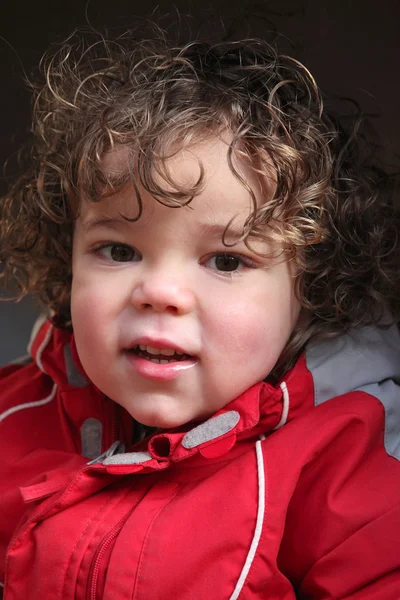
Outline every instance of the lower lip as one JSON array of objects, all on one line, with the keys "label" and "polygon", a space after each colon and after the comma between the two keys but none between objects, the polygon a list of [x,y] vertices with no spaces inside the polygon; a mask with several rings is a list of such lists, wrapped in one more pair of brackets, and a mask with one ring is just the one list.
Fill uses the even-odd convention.
[{"label": "lower lip", "polygon": [[156,363],[131,353],[126,353],[129,362],[136,372],[147,378],[160,381],[168,381],[172,380],[185,371],[197,365],[198,359],[194,358],[175,362],[165,363]]}]

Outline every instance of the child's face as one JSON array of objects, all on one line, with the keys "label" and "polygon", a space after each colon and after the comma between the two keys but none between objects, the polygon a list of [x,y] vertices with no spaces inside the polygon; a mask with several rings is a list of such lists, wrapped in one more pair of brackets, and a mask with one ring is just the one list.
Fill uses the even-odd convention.
[{"label": "child's face", "polygon": [[[188,207],[174,208],[162,206],[142,189],[143,214],[137,222],[127,222],[120,215],[134,216],[138,210],[133,187],[98,202],[84,204],[75,228],[73,256],[72,318],[78,353],[86,373],[97,387],[127,410],[138,422],[157,427],[172,427],[209,416],[265,377],[275,365],[296,323],[299,307],[293,292],[293,277],[287,262],[261,258],[240,243],[229,249],[222,242],[222,234],[230,219],[237,214],[234,226],[240,229],[252,208],[249,193],[232,173],[227,162],[227,145],[220,140],[212,139],[179,153],[169,161],[169,168],[176,181],[189,183],[197,180],[199,173],[198,159],[204,164],[206,178],[204,188]],[[235,166],[252,187],[260,205],[266,193],[250,169],[236,160]],[[124,154],[115,152],[104,160],[106,171],[117,171]],[[266,243],[253,241],[254,248],[265,253],[272,250]]]}]

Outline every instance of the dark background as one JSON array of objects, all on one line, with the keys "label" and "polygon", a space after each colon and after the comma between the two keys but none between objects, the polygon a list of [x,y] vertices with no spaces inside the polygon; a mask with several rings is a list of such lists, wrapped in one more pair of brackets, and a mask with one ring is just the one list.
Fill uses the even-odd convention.
[{"label": "dark background", "polygon": [[[190,26],[194,36],[198,31],[216,36],[223,31],[221,23],[236,37],[273,35],[274,30],[279,31],[281,44],[310,69],[333,106],[341,96],[354,98],[370,118],[381,146],[380,158],[393,169],[398,169],[399,159],[400,120],[399,115],[400,81],[399,55],[400,5],[399,0],[306,0],[216,1],[211,4],[206,1],[140,2],[121,0],[71,0],[58,2],[54,0],[19,0],[15,2],[3,0],[0,7],[0,165],[17,150],[29,127],[30,95],[23,81],[23,69],[29,74],[51,42],[66,36],[73,28],[87,24],[103,30],[104,26],[126,29],[135,25],[138,17],[149,16],[158,6],[158,14],[169,15],[161,23],[165,25],[177,19],[177,13],[191,15]],[[25,347],[36,311],[31,300],[26,298],[20,304],[0,302],[0,365],[26,352]],[[4,193],[7,183],[3,176],[0,180],[0,193]]]}]

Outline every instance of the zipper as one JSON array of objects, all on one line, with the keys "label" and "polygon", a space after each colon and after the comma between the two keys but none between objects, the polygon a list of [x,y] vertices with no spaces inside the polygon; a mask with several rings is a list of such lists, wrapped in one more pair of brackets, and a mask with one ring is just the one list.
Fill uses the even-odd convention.
[{"label": "zipper", "polygon": [[[67,496],[72,488],[76,486],[76,482],[82,474],[90,470],[87,465],[84,465],[75,475],[61,494],[55,494],[55,498],[50,498],[44,501],[45,507],[41,506],[39,510],[33,512],[33,513],[23,525],[15,531],[8,546],[6,560],[8,564],[9,558],[9,553],[13,551],[15,546],[23,540],[23,535],[27,532],[32,524],[37,523],[48,515],[58,503],[61,503],[63,499]],[[3,585],[5,590],[5,582]],[[1,600],[1,594],[0,599]]]},{"label": "zipper", "polygon": [[98,547],[93,557],[89,572],[87,589],[86,600],[96,600],[99,575],[101,563],[105,553],[109,546],[117,537],[125,523],[133,512],[134,508],[132,508],[127,514],[123,516],[103,538]]}]

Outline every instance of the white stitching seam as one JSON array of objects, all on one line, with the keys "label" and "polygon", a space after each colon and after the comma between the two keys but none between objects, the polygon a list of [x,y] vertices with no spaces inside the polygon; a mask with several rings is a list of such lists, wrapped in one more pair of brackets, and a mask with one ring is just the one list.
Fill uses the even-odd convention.
[{"label": "white stitching seam", "polygon": [[41,400],[22,404],[12,407],[0,414],[0,423],[13,413],[30,408],[41,406],[46,404],[50,402],[54,399],[57,389],[57,385],[54,383],[51,393],[45,398]]},{"label": "white stitching seam", "polygon": [[[44,405],[50,402],[54,399],[57,390],[57,386],[58,385],[54,384],[51,393],[46,398],[36,401],[21,404],[10,408],[0,414],[0,423],[13,413],[23,410]],[[38,349],[36,357],[36,362],[40,370],[45,373],[42,362],[41,358],[43,352],[50,340],[53,332],[53,326],[51,325],[48,330],[43,340]]]},{"label": "white stitching seam", "polygon": [[47,321],[48,317],[46,314],[40,314],[33,325],[33,327],[30,336],[29,342],[27,348],[28,353],[31,355],[32,351],[32,347],[36,337],[41,328],[43,324]]},{"label": "white stitching seam", "polygon": [[261,535],[263,525],[265,509],[265,478],[263,457],[261,443],[265,438],[265,436],[260,436],[260,440],[256,442],[257,472],[258,470],[258,505],[256,525],[252,542],[244,565],[238,581],[232,595],[229,600],[237,600],[243,587],[256,553]]},{"label": "white stitching seam", "polygon": [[42,354],[43,352],[50,340],[53,332],[53,325],[51,325],[46,333],[46,334],[37,352],[36,358],[36,362],[40,370],[45,373],[45,371],[42,362]]},{"label": "white stitching seam", "polygon": [[283,406],[282,411],[281,418],[279,422],[272,430],[276,430],[280,428],[284,425],[286,424],[287,419],[289,411],[289,407],[290,403],[289,394],[286,383],[283,381],[280,385],[281,391],[282,389],[283,399]]}]

